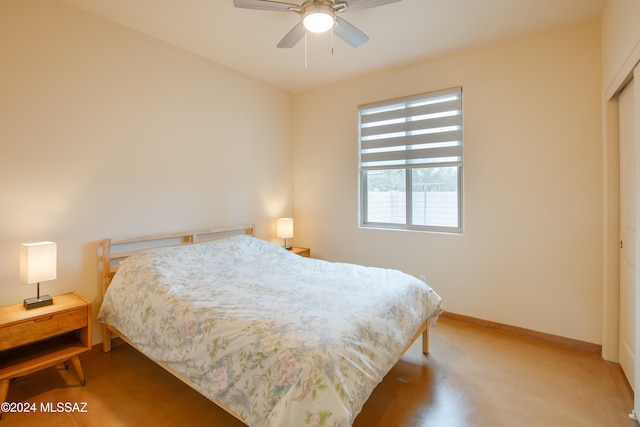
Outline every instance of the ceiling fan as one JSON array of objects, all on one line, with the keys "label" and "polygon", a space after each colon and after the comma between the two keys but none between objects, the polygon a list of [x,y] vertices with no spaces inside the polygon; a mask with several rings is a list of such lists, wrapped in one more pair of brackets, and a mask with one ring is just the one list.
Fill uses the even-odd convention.
[{"label": "ceiling fan", "polygon": [[321,33],[333,28],[334,34],[353,47],[358,47],[368,41],[369,37],[356,27],[337,15],[347,10],[358,10],[376,7],[401,1],[401,0],[306,0],[300,5],[286,2],[267,0],[234,0],[234,6],[240,8],[297,13],[301,16],[301,21],[278,43],[277,48],[292,48],[305,36],[305,30]]}]

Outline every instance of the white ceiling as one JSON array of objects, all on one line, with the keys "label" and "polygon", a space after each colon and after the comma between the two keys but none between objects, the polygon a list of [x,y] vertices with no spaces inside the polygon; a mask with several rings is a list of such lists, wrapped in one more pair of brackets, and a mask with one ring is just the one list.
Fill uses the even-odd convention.
[{"label": "white ceiling", "polygon": [[[234,8],[232,0],[62,0],[85,10],[152,36],[292,92],[298,92],[348,78],[505,39],[525,36],[550,30],[599,20],[606,0],[407,0],[374,8],[344,12],[341,16],[367,34],[371,39],[361,47],[354,49],[336,37],[331,55],[331,34],[309,34],[306,69],[304,40],[291,49],[279,49],[274,46],[300,20],[297,14]],[[303,0],[281,0],[298,4]]]}]

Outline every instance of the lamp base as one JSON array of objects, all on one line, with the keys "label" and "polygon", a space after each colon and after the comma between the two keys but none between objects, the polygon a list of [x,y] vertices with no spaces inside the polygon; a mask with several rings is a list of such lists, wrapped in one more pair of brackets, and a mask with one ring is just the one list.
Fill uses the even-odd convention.
[{"label": "lamp base", "polygon": [[38,297],[28,298],[24,300],[24,306],[27,310],[45,306],[54,304],[52,298],[48,295],[42,295]]}]

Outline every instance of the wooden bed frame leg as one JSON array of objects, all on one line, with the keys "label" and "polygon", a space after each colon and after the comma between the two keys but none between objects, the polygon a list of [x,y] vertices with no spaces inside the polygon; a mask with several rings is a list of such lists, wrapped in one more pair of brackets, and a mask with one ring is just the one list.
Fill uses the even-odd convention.
[{"label": "wooden bed frame leg", "polygon": [[422,348],[423,354],[427,355],[429,352],[429,326],[427,323],[425,330],[423,331],[422,342]]},{"label": "wooden bed frame leg", "polygon": [[110,352],[111,350],[111,343],[112,337],[111,332],[107,327],[107,326],[103,324],[102,328],[103,336],[103,351],[106,352]]}]

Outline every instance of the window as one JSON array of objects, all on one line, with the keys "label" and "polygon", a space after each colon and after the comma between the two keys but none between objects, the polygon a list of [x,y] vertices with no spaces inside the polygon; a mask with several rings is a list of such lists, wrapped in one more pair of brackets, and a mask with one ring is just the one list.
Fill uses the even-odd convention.
[{"label": "window", "polygon": [[439,231],[462,232],[462,171],[463,161],[462,94],[461,87],[363,106],[359,106],[360,130],[360,201],[361,225],[365,226]]}]

